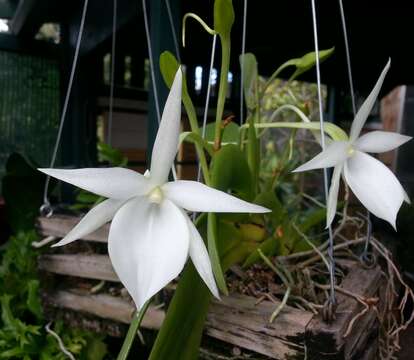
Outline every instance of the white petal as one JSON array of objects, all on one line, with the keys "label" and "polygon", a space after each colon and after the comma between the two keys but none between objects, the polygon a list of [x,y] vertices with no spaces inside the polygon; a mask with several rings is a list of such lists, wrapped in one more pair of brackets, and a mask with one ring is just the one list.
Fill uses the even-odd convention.
[{"label": "white petal", "polygon": [[336,213],[339,187],[341,174],[343,168],[343,164],[341,164],[336,166],[335,165],[332,177],[331,182],[327,204],[327,228],[331,225]]},{"label": "white petal", "polygon": [[298,172],[316,169],[333,167],[341,163],[349,156],[348,153],[349,143],[344,141],[335,141],[326,147],[326,149],[317,155],[312,159],[304,164],[300,166],[292,172]]},{"label": "white petal", "polygon": [[118,199],[128,199],[134,196],[145,194],[149,189],[149,181],[142,175],[134,171],[123,168],[116,167],[114,168],[90,168],[65,170],[61,169],[37,169],[48,175],[86,190],[104,197]]},{"label": "white petal", "polygon": [[91,233],[99,228],[103,225],[111,220],[115,214],[125,201],[121,200],[107,199],[96,206],[90,210],[70,232],[61,240],[52,246],[62,246],[72,242],[81,238]]},{"label": "white petal", "polygon": [[138,310],[155,294],[172,280],[177,277],[183,268],[188,256],[189,246],[189,229],[185,218],[181,212],[173,203],[166,199],[160,205],[147,202],[147,197],[138,197],[127,202],[116,214],[111,225],[108,243],[108,250],[114,269],[121,281],[132,297]]},{"label": "white petal", "polygon": [[185,214],[189,230],[190,235],[189,252],[190,257],[194,265],[200,276],[215,297],[219,299],[219,294],[216,283],[214,277],[210,260],[209,255],[203,240],[198,231],[189,217],[183,212]]},{"label": "white petal", "polygon": [[167,99],[162,116],[152,153],[151,164],[151,168],[150,172],[152,181],[157,185],[164,184],[167,180],[171,168],[178,149],[181,118],[181,103],[182,81],[182,75],[181,68],[179,68],[176,74]]},{"label": "white petal", "polygon": [[379,153],[389,151],[394,149],[398,147],[412,139],[410,136],[402,135],[394,132],[378,131],[372,131],[365,134],[359,138],[355,141],[354,146],[359,150],[364,152],[375,153]]},{"label": "white petal", "polygon": [[162,188],[166,197],[172,201],[178,206],[190,211],[202,212],[237,213],[264,213],[272,211],[266,208],[239,199],[229,194],[209,187],[201,183],[193,181],[180,180],[165,184]]},{"label": "white petal", "polygon": [[398,180],[395,176],[386,166],[376,159],[369,155],[359,151],[355,151],[354,155],[347,161],[344,167],[344,173],[346,181],[356,196],[367,209],[376,216],[389,222],[395,229],[396,223],[396,218],[398,211],[402,204],[405,198],[405,192]]},{"label": "white petal", "polygon": [[359,136],[362,129],[368,117],[369,116],[376,101],[380,90],[382,86],[384,79],[390,67],[391,60],[389,60],[386,65],[382,72],[373,89],[360,108],[357,113],[351,127],[350,136],[350,141],[352,142],[356,140]]}]

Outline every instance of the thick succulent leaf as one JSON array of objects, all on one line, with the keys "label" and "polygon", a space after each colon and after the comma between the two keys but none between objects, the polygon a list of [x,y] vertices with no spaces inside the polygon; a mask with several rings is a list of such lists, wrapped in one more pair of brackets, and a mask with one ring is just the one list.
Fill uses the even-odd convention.
[{"label": "thick succulent leaf", "polygon": [[222,37],[229,39],[232,26],[234,22],[235,15],[232,3],[232,0],[215,0],[214,5],[214,30]]},{"label": "thick succulent leaf", "polygon": [[256,106],[256,97],[255,90],[257,85],[258,75],[258,67],[256,58],[254,54],[250,53],[246,53],[242,55],[241,54],[239,59],[240,63],[240,67],[242,68],[243,72],[243,84],[244,98],[248,109],[254,109]]}]

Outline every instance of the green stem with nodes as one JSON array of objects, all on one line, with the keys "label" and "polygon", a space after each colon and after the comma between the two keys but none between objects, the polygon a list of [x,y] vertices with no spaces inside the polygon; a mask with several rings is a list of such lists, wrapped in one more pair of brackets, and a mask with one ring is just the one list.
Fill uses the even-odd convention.
[{"label": "green stem with nodes", "polygon": [[117,360],[126,360],[127,358],[140,325],[149,306],[151,299],[149,299],[140,310],[136,312],[129,327],[128,331],[123,344],[121,350],[118,355]]},{"label": "green stem with nodes", "polygon": [[223,115],[228,83],[228,75],[230,60],[230,38],[225,37],[220,35],[221,44],[222,50],[222,59],[220,73],[220,80],[218,96],[216,114],[215,127],[214,146],[215,150],[219,150],[220,146],[221,132],[223,131],[222,124],[222,119]]}]

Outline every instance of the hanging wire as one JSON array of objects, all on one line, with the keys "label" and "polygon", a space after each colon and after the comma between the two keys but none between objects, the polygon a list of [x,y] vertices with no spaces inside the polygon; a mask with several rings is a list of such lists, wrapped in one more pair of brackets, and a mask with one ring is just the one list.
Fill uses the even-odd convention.
[{"label": "hanging wire", "polygon": [[240,125],[242,125],[244,121],[244,56],[245,52],[246,36],[247,11],[247,0],[244,0],[243,15],[242,41],[241,58],[241,70],[240,91]]},{"label": "hanging wire", "polygon": [[[324,117],[323,116],[323,103],[321,91],[320,63],[319,58],[318,32],[317,29],[317,19],[315,5],[315,0],[311,0],[312,10],[313,33],[314,37],[314,43],[316,58],[316,67],[317,85],[319,109],[320,124],[321,138],[321,142],[322,150],[326,149],[325,148]],[[333,305],[336,303],[335,290],[335,272],[334,249],[332,227],[329,225],[328,229],[329,235],[328,257],[329,261],[330,289],[330,295],[328,307],[329,306],[331,310]],[[329,192],[328,189],[328,177],[327,170],[325,167],[323,170],[324,187],[325,197],[325,201],[327,201]],[[334,314],[329,310],[328,320],[332,319]]]},{"label": "hanging wire", "polygon": [[111,61],[111,81],[110,86],[109,105],[108,126],[107,133],[108,131],[107,138],[107,143],[111,146],[112,140],[112,133],[113,113],[114,91],[115,80],[114,75],[115,75],[116,43],[117,19],[117,0],[113,0],[113,11],[112,34],[112,38]]},{"label": "hanging wire", "polygon": [[[159,95],[157,89],[155,75],[153,55],[152,50],[150,34],[148,20],[148,15],[147,11],[146,0],[142,0],[142,5],[145,29],[148,52],[150,67],[151,80],[153,91],[156,111],[158,124],[160,124],[161,119],[159,101]],[[171,169],[174,180],[177,180],[177,176],[174,164]]]},{"label": "hanging wire", "polygon": [[[214,63],[215,55],[216,44],[217,34],[214,34],[213,37],[210,62],[209,71],[207,90],[205,105],[203,116],[202,133],[202,137],[204,140],[205,134],[207,121],[209,104],[210,96],[212,81],[212,75]],[[199,163],[198,166],[197,181],[201,181],[201,168]]]},{"label": "hanging wire", "polygon": [[142,6],[143,10],[144,22],[148,52],[150,67],[151,82],[153,90],[157,117],[158,124],[159,124],[161,119],[160,112],[159,102],[158,99],[159,99],[158,94],[156,83],[154,65],[153,56],[151,42],[149,27],[148,21],[148,17],[146,4],[146,0],[142,0]]},{"label": "hanging wire", "polygon": [[[353,79],[352,72],[351,60],[349,46],[345,14],[342,0],[339,0],[339,4],[341,19],[344,40],[346,56],[348,76],[351,98],[353,112],[354,118],[356,115],[356,101],[355,96]],[[369,249],[370,242],[372,233],[372,225],[371,218],[369,210],[366,211],[367,228],[366,239],[363,251],[361,255],[361,260],[365,262],[370,262]]]},{"label": "hanging wire", "polygon": [[342,28],[343,32],[345,48],[346,53],[346,57],[348,76],[350,90],[351,98],[353,112],[354,118],[356,114],[356,102],[354,88],[351,63],[349,45],[348,41],[348,37],[346,23],[344,11],[343,4],[342,0],[339,0],[339,4],[341,17]]},{"label": "hanging wire", "polygon": [[[62,110],[58,132],[49,167],[53,168],[55,164],[58,151],[62,134],[64,123],[66,116],[70,97],[79,56],[81,42],[83,33],[87,10],[89,0],[85,0],[83,8],[78,36],[74,54],[72,66],[67,89],[65,96],[64,105]],[[44,216],[49,217],[53,215],[53,209],[51,205],[48,197],[48,193],[50,182],[50,176],[47,176],[45,183],[43,197],[43,204],[40,208],[40,213]]]},{"label": "hanging wire", "polygon": [[175,27],[171,9],[170,2],[169,0],[165,0],[167,10],[169,21],[171,27],[171,31],[173,39],[176,55],[178,61],[181,65],[181,59],[178,41]]}]

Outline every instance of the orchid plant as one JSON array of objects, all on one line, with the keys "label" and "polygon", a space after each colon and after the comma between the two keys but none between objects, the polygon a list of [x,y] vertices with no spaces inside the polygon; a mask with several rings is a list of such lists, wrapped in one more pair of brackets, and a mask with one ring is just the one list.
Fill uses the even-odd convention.
[{"label": "orchid plant", "polygon": [[176,73],[166,104],[153,149],[151,167],[144,175],[124,168],[97,168],[68,170],[58,169],[39,169],[43,173],[101,196],[108,198],[88,212],[76,226],[60,241],[53,246],[62,246],[77,240],[97,229],[107,222],[112,220],[108,241],[108,251],[113,266],[119,278],[134,300],[139,311],[147,301],[181,272],[189,255],[199,274],[214,296],[219,297],[207,250],[201,237],[185,210],[196,212],[265,213],[270,211],[262,206],[252,204],[198,182],[179,180],[168,182],[168,176],[178,149],[181,118],[182,73],[180,67]]},{"label": "orchid plant", "polygon": [[[175,57],[167,51],[160,56],[160,69],[166,84],[170,89],[152,153],[150,170],[143,175],[124,168],[102,168],[69,170],[53,169],[39,169],[46,174],[107,198],[88,212],[82,220],[56,246],[64,245],[79,239],[112,220],[108,241],[109,254],[115,271],[135,302],[140,315],[134,319],[138,324],[152,296],[182,273],[161,329],[158,334],[149,359],[197,359],[204,323],[212,296],[219,298],[219,290],[224,294],[228,293],[224,273],[234,264],[252,261],[251,255],[264,244],[273,246],[275,229],[268,231],[268,224],[275,227],[280,206],[273,187],[264,186],[260,178],[260,135],[269,128],[307,129],[320,141],[320,123],[311,121],[300,109],[291,105],[284,105],[277,109],[268,123],[261,120],[261,98],[265,90],[280,73],[290,68],[294,69],[291,80],[314,66],[317,55],[322,61],[331,54],[333,49],[307,54],[301,58],[291,59],[278,68],[260,90],[257,85],[257,65],[250,54],[241,59],[241,66],[245,68],[244,90],[248,112],[245,124],[241,126],[223,120],[224,105],[227,92],[230,57],[230,34],[234,19],[232,0],[214,0],[214,27],[210,28],[201,18],[194,14],[187,14],[183,21],[183,40],[185,36],[186,19],[191,18],[199,22],[208,33],[219,36],[221,47],[221,67],[215,122],[207,127],[204,137],[198,125],[197,115],[187,89],[185,74]],[[360,136],[361,130],[374,104],[388,68],[388,63],[373,90],[354,119],[350,136],[334,124],[326,123],[323,130],[327,136],[328,147],[313,159],[295,170],[300,171],[329,167],[334,167],[327,211],[327,225],[331,224],[336,211],[339,183],[341,174],[359,199],[371,212],[395,225],[396,213],[407,196],[392,172],[366,152],[380,152],[394,149],[411,139],[406,136],[380,131]],[[205,183],[180,180],[169,181],[169,175],[179,144],[184,141],[194,144]],[[273,118],[282,111],[293,111],[301,120],[296,122],[273,122]],[[180,134],[181,101],[184,105],[190,123],[191,131]],[[194,222],[189,218],[187,211],[200,213]],[[135,336],[136,326],[131,333]],[[192,261],[187,263],[188,256]]]}]

